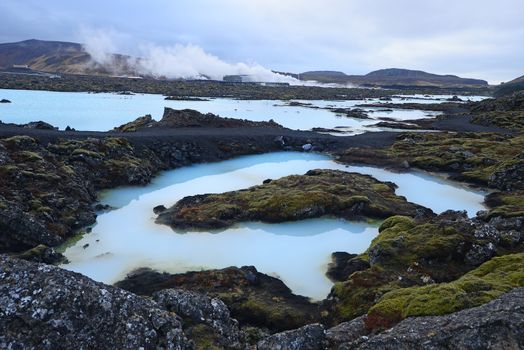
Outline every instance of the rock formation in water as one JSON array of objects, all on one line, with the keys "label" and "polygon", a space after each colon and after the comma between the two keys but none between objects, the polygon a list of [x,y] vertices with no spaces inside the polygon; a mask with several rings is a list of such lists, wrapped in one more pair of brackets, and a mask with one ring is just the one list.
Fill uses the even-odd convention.
[{"label": "rock formation in water", "polygon": [[139,118],[131,122],[115,128],[114,131],[128,132],[133,131],[137,131],[148,128],[192,128],[196,127],[219,128],[252,127],[262,127],[281,128],[283,127],[272,120],[266,122],[264,121],[258,122],[247,120],[221,117],[211,113],[204,114],[192,109],[177,110],[166,107],[162,118],[158,123],[149,115]]},{"label": "rock formation in water", "polygon": [[261,185],[242,190],[218,194],[192,196],[183,198],[172,207],[159,214],[156,222],[169,225],[174,228],[185,228],[208,229],[227,227],[239,222],[246,221],[279,222],[300,220],[328,215],[348,219],[381,219],[397,214],[412,216],[426,216],[432,214],[431,210],[409,202],[403,197],[395,196],[395,184],[381,182],[368,175],[334,170],[312,170],[301,176],[294,175],[267,182]]},{"label": "rock formation in water", "polygon": [[161,273],[148,269],[139,269],[131,273],[123,280],[117,283],[116,286],[140,295],[151,295],[165,288],[182,288],[203,293],[223,300],[227,305],[235,318],[239,320],[242,324],[266,328],[275,331],[279,331],[291,329],[313,322],[319,319],[318,305],[309,301],[306,297],[295,295],[281,280],[259,273],[252,265],[239,268],[235,267],[178,274]]}]

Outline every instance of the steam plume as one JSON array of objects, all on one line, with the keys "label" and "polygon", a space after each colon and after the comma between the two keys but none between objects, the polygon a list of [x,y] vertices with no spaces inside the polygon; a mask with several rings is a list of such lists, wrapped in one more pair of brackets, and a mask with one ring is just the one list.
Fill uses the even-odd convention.
[{"label": "steam plume", "polygon": [[140,46],[140,59],[127,56],[114,55],[117,49],[111,36],[100,30],[84,32],[84,49],[91,57],[94,62],[114,72],[122,71],[123,66],[126,70],[140,75],[175,79],[179,78],[186,79],[205,79],[222,80],[225,75],[247,75],[250,81],[277,82],[284,82],[292,84],[301,84],[302,82],[289,76],[278,74],[258,64],[236,63],[228,63],[215,56],[205,52],[201,47],[192,44],[184,45],[178,45],[166,47],[151,44]]}]

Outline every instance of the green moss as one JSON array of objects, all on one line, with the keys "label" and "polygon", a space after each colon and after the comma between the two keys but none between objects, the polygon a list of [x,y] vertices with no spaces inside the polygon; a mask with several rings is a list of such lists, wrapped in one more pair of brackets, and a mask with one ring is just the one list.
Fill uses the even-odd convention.
[{"label": "green moss", "polygon": [[513,135],[503,135],[492,133],[425,133],[421,134],[407,133],[399,135],[398,139],[391,147],[383,149],[368,149],[352,148],[348,150],[340,157],[343,162],[361,162],[381,165],[386,164],[392,164],[397,165],[406,160],[412,167],[432,171],[459,173],[462,179],[475,184],[488,185],[490,177],[495,173],[519,161],[521,152],[524,147],[524,133]]},{"label": "green moss", "polygon": [[43,159],[38,153],[29,151],[21,151],[16,153],[17,157],[21,159],[21,161],[35,162],[39,161],[43,161]]},{"label": "green moss", "polygon": [[100,153],[92,151],[86,149],[78,148],[79,149],[75,149],[72,153],[73,156],[76,156],[81,155],[93,158],[102,158],[102,156]]},{"label": "green moss", "polygon": [[81,240],[86,233],[87,232],[81,231],[74,235],[69,237],[65,242],[55,249],[58,253],[64,253],[67,248],[74,246],[77,242]]},{"label": "green moss", "polygon": [[382,295],[395,289],[427,284],[432,281],[445,282],[458,278],[475,267],[464,263],[463,255],[458,254],[461,246],[477,243],[482,245],[482,240],[475,238],[471,231],[458,230],[452,225],[444,223],[437,219],[425,220],[421,222],[405,216],[394,216],[385,220],[379,228],[379,234],[372,242],[368,250],[359,257],[369,261],[371,268],[353,273],[345,282],[335,284],[331,294],[340,300],[334,307],[334,316],[340,321],[350,319],[366,313]]},{"label": "green moss", "polygon": [[213,330],[210,326],[203,324],[198,324],[190,328],[189,334],[189,338],[195,342],[195,348],[198,350],[217,350],[224,349],[218,343],[216,337]]},{"label": "green moss", "polygon": [[488,196],[486,200],[487,204],[491,207],[486,216],[486,219],[490,219],[494,217],[499,216],[506,218],[521,216],[524,216],[524,191],[514,191],[510,192],[499,192],[493,193]]},{"label": "green moss", "polygon": [[451,313],[466,308],[477,306],[485,303],[516,287],[524,286],[524,253],[494,258],[466,274],[457,280],[449,283],[444,283],[418,287],[403,288],[386,293],[369,311],[367,324],[372,328],[387,327],[404,318],[414,316],[441,315]]},{"label": "green moss", "polygon": [[60,167],[61,172],[66,176],[74,176],[76,173],[74,169],[71,166],[64,164]]},{"label": "green moss", "polygon": [[393,188],[369,176],[330,170],[315,170],[301,176],[289,176],[245,190],[201,196],[196,200],[190,197],[183,200],[167,211],[159,216],[159,222],[173,225],[175,227],[224,227],[240,221],[252,221],[277,222],[290,221],[329,215],[347,219],[363,218],[382,219],[394,214],[414,215],[420,207],[408,202],[402,197],[396,196]]},{"label": "green moss", "polygon": [[4,142],[12,144],[31,143],[36,143],[36,140],[33,138],[26,135],[18,135],[16,136],[10,137],[2,140],[4,141]]},{"label": "green moss", "polygon": [[465,239],[462,235],[451,227],[443,227],[433,224],[423,224],[415,225],[411,218],[399,216],[395,216],[385,220],[379,229],[379,234],[372,242],[368,250],[368,256],[372,251],[374,256],[378,256],[373,263],[378,264],[386,264],[390,267],[395,266],[408,266],[422,259],[435,261],[444,260],[455,250],[457,244]]}]

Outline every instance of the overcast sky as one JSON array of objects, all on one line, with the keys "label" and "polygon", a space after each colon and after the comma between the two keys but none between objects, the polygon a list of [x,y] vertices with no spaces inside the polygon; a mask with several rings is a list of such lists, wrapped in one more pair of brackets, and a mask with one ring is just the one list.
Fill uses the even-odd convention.
[{"label": "overcast sky", "polygon": [[418,69],[441,74],[447,73],[486,79],[492,83],[509,80],[524,74],[524,0],[265,0],[152,0],[144,1],[122,0],[45,0],[1,0],[0,5],[0,42],[10,42],[34,38],[39,39],[84,42],[94,36],[105,35],[108,48],[132,55],[141,55],[140,49],[147,45],[166,46],[193,44],[230,63],[244,62],[257,63],[272,69],[296,72],[311,70],[340,70],[350,74],[362,74],[376,69],[392,67]]}]

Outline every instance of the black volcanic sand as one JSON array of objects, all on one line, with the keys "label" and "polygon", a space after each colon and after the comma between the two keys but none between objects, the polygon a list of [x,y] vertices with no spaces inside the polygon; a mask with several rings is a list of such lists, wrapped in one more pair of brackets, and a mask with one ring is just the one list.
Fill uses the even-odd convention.
[{"label": "black volcanic sand", "polygon": [[187,140],[205,142],[210,139],[237,140],[248,138],[286,137],[301,140],[305,143],[313,143],[317,141],[331,145],[335,149],[347,147],[372,147],[376,148],[387,147],[393,143],[397,133],[393,132],[378,132],[368,133],[352,136],[336,136],[305,131],[292,130],[283,128],[255,127],[215,128],[202,127],[198,128],[189,128],[166,129],[156,128],[129,133],[109,131],[108,132],[48,130],[23,128],[14,124],[0,124],[0,138],[22,135],[30,136],[38,139],[42,142],[54,142],[60,139],[79,139],[113,137],[124,137],[131,143],[135,145],[147,145],[160,141]]}]

